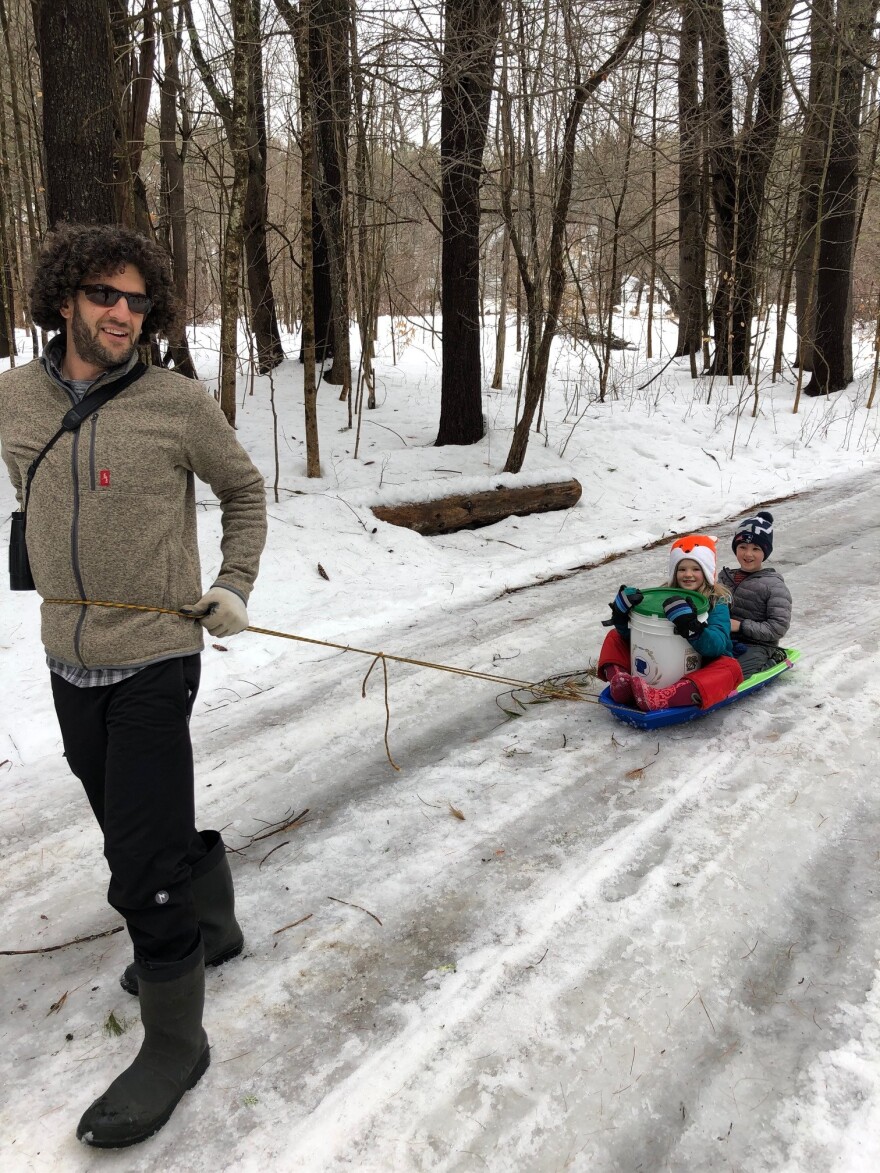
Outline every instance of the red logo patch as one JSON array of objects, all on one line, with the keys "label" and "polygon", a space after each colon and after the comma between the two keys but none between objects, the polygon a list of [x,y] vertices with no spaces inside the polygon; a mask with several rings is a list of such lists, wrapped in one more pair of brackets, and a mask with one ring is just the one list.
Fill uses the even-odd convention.
[{"label": "red logo patch", "polygon": [[110,487],[110,469],[102,469],[99,473],[99,482],[101,487]]}]

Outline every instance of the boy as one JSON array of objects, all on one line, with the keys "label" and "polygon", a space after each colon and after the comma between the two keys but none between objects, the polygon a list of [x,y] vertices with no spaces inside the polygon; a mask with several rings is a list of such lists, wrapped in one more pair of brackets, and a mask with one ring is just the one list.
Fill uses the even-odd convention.
[{"label": "boy", "polygon": [[779,640],[786,634],[790,625],[792,601],[790,593],[782,578],[774,568],[763,565],[773,550],[773,517],[768,511],[762,511],[742,522],[736,531],[731,545],[740,567],[736,570],[722,569],[718,581],[731,592],[731,629],[734,653],[746,678],[762,671],[780,660]]}]

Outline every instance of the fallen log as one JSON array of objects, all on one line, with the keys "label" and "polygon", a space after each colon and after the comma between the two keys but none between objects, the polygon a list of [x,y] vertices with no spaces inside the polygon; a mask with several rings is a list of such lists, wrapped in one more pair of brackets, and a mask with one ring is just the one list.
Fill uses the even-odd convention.
[{"label": "fallen log", "polygon": [[499,485],[490,490],[459,494],[429,501],[395,505],[379,505],[371,507],[374,516],[391,524],[411,529],[426,536],[452,532],[468,528],[477,528],[495,523],[509,516],[519,516],[568,508],[576,504],[582,493],[582,486],[575,478],[571,480],[515,487]]}]

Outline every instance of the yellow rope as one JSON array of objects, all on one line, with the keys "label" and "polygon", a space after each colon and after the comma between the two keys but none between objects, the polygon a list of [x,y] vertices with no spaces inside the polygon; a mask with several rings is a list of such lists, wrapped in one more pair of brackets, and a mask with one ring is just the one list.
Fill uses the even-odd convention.
[{"label": "yellow rope", "polygon": [[[349,645],[302,636],[282,631],[253,626],[248,626],[245,630],[253,633],[370,656],[374,661],[392,661],[445,672],[498,684],[511,688],[536,692],[549,698],[595,702],[597,698],[577,693],[572,685],[562,689],[540,682],[532,682],[497,675],[384,652],[364,649]],[[194,617],[181,611],[144,605],[79,599],[45,599],[45,603],[55,605],[88,606],[122,609],[170,615],[192,621]]]}]

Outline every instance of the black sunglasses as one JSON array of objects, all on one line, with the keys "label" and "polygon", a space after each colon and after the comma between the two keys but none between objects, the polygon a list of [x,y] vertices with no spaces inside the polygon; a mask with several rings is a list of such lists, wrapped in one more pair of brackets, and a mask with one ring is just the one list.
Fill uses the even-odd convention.
[{"label": "black sunglasses", "polygon": [[138,315],[147,315],[154,304],[148,295],[139,293],[126,292],[104,284],[85,284],[78,287],[92,304],[104,307],[111,307],[116,305],[121,298],[125,298],[131,313]]}]

